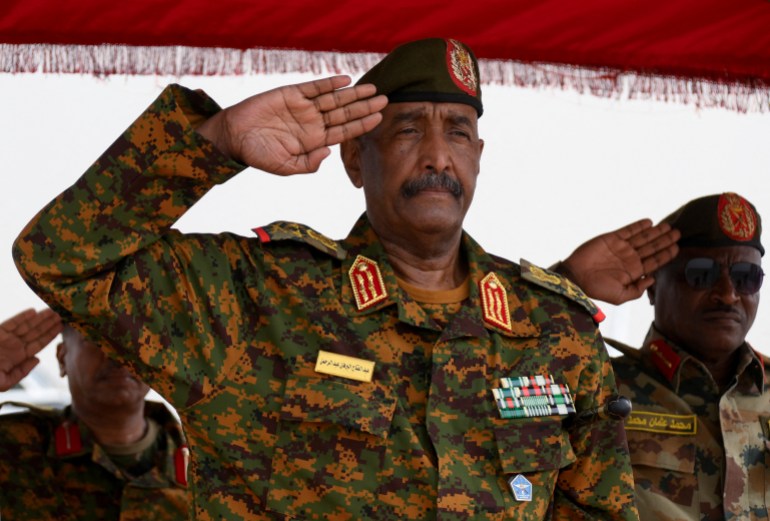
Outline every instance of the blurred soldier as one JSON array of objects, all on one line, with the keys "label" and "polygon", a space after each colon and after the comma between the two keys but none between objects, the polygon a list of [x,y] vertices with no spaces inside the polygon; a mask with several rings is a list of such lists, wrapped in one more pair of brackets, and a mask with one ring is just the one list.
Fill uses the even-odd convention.
[{"label": "blurred soldier", "polygon": [[[674,261],[657,270],[647,294],[654,309],[654,321],[640,349],[634,349],[614,341],[607,341],[625,355],[613,361],[620,392],[632,399],[633,410],[626,424],[636,485],[637,503],[642,521],[768,520],[770,499],[770,392],[766,375],[767,359],[755,351],[745,340],[756,316],[763,277],[760,217],[752,203],[732,192],[695,198],[662,221],[680,231],[679,252]],[[590,280],[591,266],[584,258],[566,260],[576,280],[591,297],[608,290],[607,279],[593,287]],[[583,245],[582,257],[597,244]],[[635,283],[650,284],[637,276],[644,273],[635,273]]]},{"label": "blurred soldier", "polygon": [[[180,427],[163,404],[144,401],[149,388],[111,360],[106,359],[97,345],[85,339],[72,328],[65,326],[57,352],[61,375],[67,375],[72,404],[63,410],[27,406],[28,412],[0,415],[0,518],[4,521],[27,520],[121,520],[185,520],[190,513],[185,470],[186,450]],[[0,325],[0,359],[21,370],[8,370],[6,365],[0,373],[5,388],[12,386],[33,362],[34,355],[50,341],[58,323],[49,310],[37,314],[31,309]]]},{"label": "blurred soldier", "polygon": [[[203,519],[604,519],[637,519],[623,423],[596,414],[616,391],[607,352],[595,326],[601,313],[574,285],[557,275],[523,262],[521,266],[487,253],[462,229],[474,193],[483,146],[477,123],[482,107],[477,60],[466,46],[456,40],[430,39],[402,45],[387,56],[350,89],[340,76],[276,89],[222,110],[202,93],[171,85],[84,176],[35,218],[16,241],[15,258],[26,281],[49,303],[79,326],[108,338],[110,355],[126,363],[178,408],[190,439],[197,514]],[[257,237],[178,233],[173,223],[211,188],[250,166],[282,176],[315,171],[333,144],[342,142],[342,159],[352,184],[363,189],[367,208],[346,239],[337,242],[296,223],[275,223],[255,230]]]}]

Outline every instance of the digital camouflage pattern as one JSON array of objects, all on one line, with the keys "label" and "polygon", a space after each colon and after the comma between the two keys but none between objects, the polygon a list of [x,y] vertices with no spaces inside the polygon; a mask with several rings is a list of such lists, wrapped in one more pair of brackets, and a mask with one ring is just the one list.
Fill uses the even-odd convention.
[{"label": "digital camouflage pattern", "polygon": [[[660,343],[661,335],[652,327],[640,351],[608,339],[624,356],[612,360],[620,393],[631,398],[634,413],[627,420],[626,428],[636,484],[637,504],[641,520],[667,521],[768,520],[768,504],[770,500],[770,401],[763,359],[746,344],[742,347],[736,382],[722,396],[706,366],[671,343]],[[677,418],[678,424],[667,424],[666,419]],[[689,423],[693,420],[695,433],[690,432]]]},{"label": "digital camouflage pattern", "polygon": [[[548,374],[571,388],[578,411],[597,408],[615,389],[608,356],[591,317],[577,303],[521,279],[518,266],[485,253],[468,235],[462,241],[470,268],[470,297],[443,330],[399,286],[384,251],[365,217],[358,221],[347,239],[336,242],[297,224],[279,223],[258,231],[261,239],[225,234],[182,234],[169,227],[210,188],[244,168],[223,158],[192,126],[219,108],[204,95],[171,85],[78,182],[49,205],[25,229],[15,244],[14,257],[27,282],[70,323],[76,321],[111,341],[112,353],[177,407],[192,449],[191,474],[196,520],[257,520],[546,519],[636,519],[627,447],[621,423],[602,420],[580,423],[558,416],[513,420],[500,419],[491,390],[505,376]],[[379,264],[388,297],[359,312],[347,272],[359,253]],[[493,270],[506,286],[512,330],[506,331],[484,324],[476,283]],[[319,349],[375,362],[372,382],[361,382],[314,371]],[[515,502],[506,479],[521,474],[534,485],[530,502]]]},{"label": "digital camouflage pattern", "polygon": [[[99,445],[95,443],[87,427],[72,416],[69,406],[64,410],[41,409],[30,406],[28,411],[0,416],[0,520],[5,521],[156,521],[186,519],[189,515],[190,505],[187,488],[179,480],[173,455],[183,443],[181,428],[162,403],[146,402],[146,414],[160,425],[155,467],[138,477],[126,476]],[[57,427],[73,424],[79,436],[82,448],[65,453],[57,451],[56,436]]]}]

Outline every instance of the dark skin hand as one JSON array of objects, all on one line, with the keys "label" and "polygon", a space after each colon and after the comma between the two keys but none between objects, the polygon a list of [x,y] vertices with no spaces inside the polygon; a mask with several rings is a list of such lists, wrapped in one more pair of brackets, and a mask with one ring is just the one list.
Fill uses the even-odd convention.
[{"label": "dark skin hand", "polygon": [[33,309],[28,309],[0,323],[0,391],[5,391],[10,389],[24,378],[39,362],[36,354],[51,342],[62,330],[62,325],[59,315],[52,310],[48,309],[37,311]]},{"label": "dark skin hand", "polygon": [[318,80],[277,88],[248,98],[217,113],[198,127],[197,131],[212,142],[226,155],[242,163],[276,175],[290,175],[315,172],[330,152],[329,147],[371,131],[382,119],[380,112],[387,104],[386,96],[376,96],[376,88],[372,85],[359,85],[348,87],[351,78],[344,76],[335,76]]},{"label": "dark skin hand", "polygon": [[653,226],[649,219],[642,219],[618,229],[598,236],[581,245],[566,259],[555,270],[571,279],[591,298],[617,305],[640,297],[654,282],[652,273],[675,258],[678,252],[677,242],[680,236],[679,231],[671,228],[667,223]]}]

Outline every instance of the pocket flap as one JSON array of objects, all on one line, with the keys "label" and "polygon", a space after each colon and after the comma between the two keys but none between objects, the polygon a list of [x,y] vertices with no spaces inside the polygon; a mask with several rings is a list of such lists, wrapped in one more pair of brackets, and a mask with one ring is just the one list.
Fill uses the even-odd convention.
[{"label": "pocket flap", "polygon": [[362,431],[383,438],[387,437],[395,410],[396,400],[391,390],[377,383],[364,383],[348,384],[329,379],[292,376],[287,380],[281,412],[281,420],[305,422],[326,422]]},{"label": "pocket flap", "polygon": [[641,465],[685,473],[694,473],[695,463],[695,436],[671,435],[626,429],[626,433],[633,466]]},{"label": "pocket flap", "polygon": [[495,427],[495,434],[503,470],[506,474],[533,472],[558,469],[574,462],[576,458],[566,431],[562,427],[561,419],[544,417],[525,420],[509,421],[504,425]]}]

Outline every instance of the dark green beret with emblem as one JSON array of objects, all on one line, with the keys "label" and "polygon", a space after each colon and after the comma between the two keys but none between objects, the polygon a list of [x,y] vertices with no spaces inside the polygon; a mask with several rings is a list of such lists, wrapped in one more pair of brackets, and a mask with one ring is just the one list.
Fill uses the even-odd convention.
[{"label": "dark green beret with emblem", "polygon": [[724,193],[701,197],[691,201],[662,220],[681,232],[681,237],[678,243],[679,247],[703,247],[750,246],[759,250],[764,256],[764,249],[760,241],[761,231],[761,219],[754,206],[744,198],[735,193]]},{"label": "dark green beret with emblem", "polygon": [[482,115],[483,109],[481,98],[478,63],[470,48],[458,41],[451,39],[432,38],[410,42],[397,47],[358,80],[357,84],[370,83],[376,85],[378,94],[386,94],[390,103],[401,102],[416,102],[420,101],[462,103],[469,105],[476,109],[478,116]]}]

